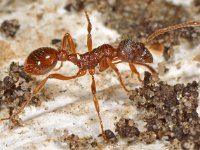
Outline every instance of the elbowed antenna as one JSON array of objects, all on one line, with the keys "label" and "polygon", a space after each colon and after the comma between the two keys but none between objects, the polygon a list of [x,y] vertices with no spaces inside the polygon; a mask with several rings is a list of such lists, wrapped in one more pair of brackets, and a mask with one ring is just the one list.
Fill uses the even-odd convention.
[{"label": "elbowed antenna", "polygon": [[152,40],[158,36],[167,32],[168,32],[181,28],[189,27],[193,27],[200,26],[200,21],[192,21],[190,22],[186,22],[175,25],[160,29],[156,31],[146,38],[146,39],[143,43],[146,45],[147,44]]}]

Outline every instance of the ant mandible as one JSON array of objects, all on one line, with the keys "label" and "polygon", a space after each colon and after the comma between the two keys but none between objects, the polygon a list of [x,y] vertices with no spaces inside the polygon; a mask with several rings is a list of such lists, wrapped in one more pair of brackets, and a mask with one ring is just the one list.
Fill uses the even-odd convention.
[{"label": "ant mandible", "polygon": [[[75,64],[79,69],[79,70],[75,75],[71,76],[66,76],[56,73],[50,74],[39,83],[35,88],[27,101],[20,107],[18,111],[8,118],[4,118],[0,120],[1,121],[5,120],[9,120],[15,123],[15,116],[19,115],[29,103],[34,96],[41,90],[49,78],[50,79],[67,80],[74,79],[81,76],[85,75],[88,70],[92,80],[91,89],[93,97],[94,104],[98,115],[99,120],[103,138],[107,143],[107,138],[104,130],[102,121],[100,113],[100,109],[97,97],[96,96],[96,88],[94,76],[95,72],[95,67],[99,66],[98,67],[99,71],[101,72],[111,67],[114,71],[118,77],[120,83],[125,91],[129,92],[122,80],[122,78],[115,64],[123,62],[128,62],[129,66],[132,73],[136,73],[138,80],[142,82],[142,80],[139,73],[134,65],[135,64],[143,65],[149,69],[154,75],[158,73],[150,66],[145,63],[153,63],[153,59],[152,55],[149,50],[145,47],[149,42],[159,35],[163,34],[170,31],[185,27],[200,26],[200,21],[186,22],[182,23],[155,31],[154,33],[147,37],[144,42],[135,42],[130,39],[126,39],[120,42],[118,47],[116,48],[108,44],[104,44],[96,48],[92,49],[92,37],[91,33],[92,27],[88,14],[85,12],[88,24],[87,31],[88,31],[87,40],[87,44],[88,52],[81,54],[77,53],[75,47],[74,43],[70,34],[66,33],[62,39],[61,48],[58,50],[48,47],[42,47],[35,50],[29,55],[25,62],[24,69],[26,72],[32,75],[44,75],[50,72],[56,65],[58,61],[62,61],[61,62],[60,68],[54,69],[57,70],[61,68],[64,61],[69,61]],[[66,47],[67,41],[72,53],[68,54]]]}]

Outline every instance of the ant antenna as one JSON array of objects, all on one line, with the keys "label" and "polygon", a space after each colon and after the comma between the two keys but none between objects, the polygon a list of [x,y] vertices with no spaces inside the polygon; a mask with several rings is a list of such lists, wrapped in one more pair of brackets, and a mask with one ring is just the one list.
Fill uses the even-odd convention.
[{"label": "ant antenna", "polygon": [[156,31],[146,38],[146,39],[143,43],[146,45],[147,44],[152,40],[158,36],[167,32],[175,30],[181,28],[187,27],[191,27],[200,26],[200,21],[192,21],[190,22],[186,22],[175,25],[160,29]]}]

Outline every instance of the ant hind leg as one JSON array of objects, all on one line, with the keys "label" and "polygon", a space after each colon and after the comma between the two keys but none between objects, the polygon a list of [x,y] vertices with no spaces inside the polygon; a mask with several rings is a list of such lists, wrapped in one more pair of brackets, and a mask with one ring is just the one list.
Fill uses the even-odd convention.
[{"label": "ant hind leg", "polygon": [[7,120],[9,120],[13,122],[13,124],[16,120],[15,121],[15,116],[19,115],[30,102],[33,96],[34,96],[43,88],[47,81],[47,80],[52,78],[60,80],[68,80],[76,78],[82,76],[86,74],[86,71],[84,70],[79,70],[76,75],[72,76],[64,76],[60,74],[51,74],[40,82],[35,88],[30,96],[27,100],[17,111],[18,112],[13,113],[12,116],[11,116],[8,118],[4,118],[0,119],[0,122]]},{"label": "ant hind leg", "polygon": [[102,135],[105,142],[107,143],[107,137],[105,133],[105,131],[103,125],[102,119],[100,113],[100,109],[98,100],[96,96],[96,87],[95,83],[94,74],[95,70],[94,69],[90,69],[89,72],[92,78],[91,90],[93,95],[93,99],[96,111],[97,111],[98,116],[100,124],[101,129],[102,131]]}]

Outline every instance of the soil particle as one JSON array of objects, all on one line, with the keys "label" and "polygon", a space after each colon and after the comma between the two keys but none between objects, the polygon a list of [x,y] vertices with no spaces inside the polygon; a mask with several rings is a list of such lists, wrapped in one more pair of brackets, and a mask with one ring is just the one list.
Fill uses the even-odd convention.
[{"label": "soil particle", "polygon": [[[8,70],[8,75],[3,78],[3,80],[0,80],[0,107],[1,109],[4,108],[8,109],[9,115],[10,116],[20,107],[21,107],[23,103],[27,100],[31,93],[31,88],[33,79],[23,70],[23,66],[21,66],[17,63],[13,62],[10,65],[9,72]],[[31,104],[33,104],[37,106],[41,104],[40,100],[39,100],[38,96],[34,96],[32,99]],[[18,124],[20,123],[17,123],[20,120],[18,119],[17,118],[16,123]]]},{"label": "soil particle", "polygon": [[86,149],[90,149],[94,148],[98,146],[98,144],[96,140],[97,139],[89,138],[80,138],[79,136],[72,134],[71,135],[63,136],[62,141],[62,142],[66,142],[69,146],[70,149],[73,150],[79,150]]},{"label": "soil particle", "polygon": [[71,1],[70,3],[66,4],[64,8],[65,10],[70,12],[73,11],[78,11],[78,12],[84,9],[87,2],[84,1],[84,0],[81,0],[77,1]]},{"label": "soil particle", "polygon": [[147,132],[141,132],[140,137],[139,135],[139,140],[145,143],[146,144],[150,144],[154,142],[157,138],[157,134],[156,136],[155,132],[149,131],[145,131]]},{"label": "soil particle", "polygon": [[32,80],[31,76],[26,73],[23,68],[23,66],[21,66],[17,63],[13,62],[10,64],[9,75],[9,76],[17,78],[21,78],[25,80],[26,82],[30,82]]},{"label": "soil particle", "polygon": [[167,61],[173,56],[174,52],[174,50],[170,47],[166,47],[168,46],[164,47],[163,54],[164,59]]},{"label": "soil particle", "polygon": [[15,37],[15,36],[17,32],[20,28],[20,25],[18,20],[16,19],[12,19],[10,20],[6,20],[2,22],[0,29],[0,31],[6,35],[8,37]]},{"label": "soil particle", "polygon": [[61,39],[52,39],[51,42],[51,44],[55,46],[56,48],[60,48],[61,44]]},{"label": "soil particle", "polygon": [[131,119],[126,119],[122,118],[114,125],[116,126],[116,130],[115,131],[121,136],[119,137],[126,138],[132,138],[136,137],[135,138],[139,136],[140,133],[137,127],[135,127],[135,124],[133,120]]},{"label": "soil particle", "polygon": [[113,144],[118,142],[117,138],[114,133],[110,130],[105,130],[105,133],[107,138],[109,142]]}]

